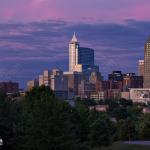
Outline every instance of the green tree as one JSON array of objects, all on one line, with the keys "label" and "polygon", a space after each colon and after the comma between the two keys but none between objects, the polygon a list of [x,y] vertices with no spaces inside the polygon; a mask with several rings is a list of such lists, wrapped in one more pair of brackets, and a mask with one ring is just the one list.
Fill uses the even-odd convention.
[{"label": "green tree", "polygon": [[18,129],[20,110],[17,103],[12,102],[10,99],[8,99],[6,95],[1,93],[0,94],[0,138],[2,138],[3,142],[3,146],[2,146],[4,150],[14,150],[16,147],[18,139]]},{"label": "green tree", "polygon": [[150,114],[143,114],[139,119],[139,135],[140,139],[146,140],[150,140]]},{"label": "green tree", "polygon": [[77,133],[78,139],[79,137],[80,142],[85,143],[83,142],[87,142],[88,138],[89,130],[89,119],[88,121],[89,114],[89,110],[87,106],[81,101],[80,101],[76,102],[75,108],[76,114],[76,115],[72,117],[77,120],[75,121],[77,122],[73,122],[75,123],[77,128],[78,128]]},{"label": "green tree", "polygon": [[106,146],[110,144],[110,131],[108,126],[105,121],[99,119],[97,120],[91,124],[91,128],[89,136],[90,145],[93,147],[95,147]]},{"label": "green tree", "polygon": [[89,118],[90,122],[90,129],[89,138],[89,142],[91,146],[92,147],[96,147],[107,146],[111,144],[113,137],[113,133],[114,135],[113,130],[114,132],[112,122],[110,121],[108,116],[104,113],[100,113],[95,111],[91,111]]},{"label": "green tree", "polygon": [[69,104],[65,102],[60,101],[56,99],[53,93],[48,87],[42,86],[43,87],[35,88],[30,92],[27,95],[24,102],[23,107],[24,130],[24,143],[23,148],[27,150],[63,150],[61,149],[73,150],[80,149],[81,144],[77,141],[74,130],[74,126],[71,120],[73,110]]},{"label": "green tree", "polygon": [[133,140],[137,138],[138,133],[136,127],[136,122],[135,122],[130,118],[128,118],[124,120],[123,119],[119,120],[119,122],[117,124],[117,131],[118,139],[121,140]]}]

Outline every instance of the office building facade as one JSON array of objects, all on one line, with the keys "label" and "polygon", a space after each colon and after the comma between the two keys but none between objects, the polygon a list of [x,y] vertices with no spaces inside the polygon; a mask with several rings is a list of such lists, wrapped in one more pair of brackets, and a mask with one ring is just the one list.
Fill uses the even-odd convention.
[{"label": "office building facade", "polygon": [[139,76],[143,76],[144,78],[144,60],[139,60],[138,63],[138,74]]},{"label": "office building facade", "polygon": [[145,45],[144,54],[144,88],[150,88],[150,37]]}]

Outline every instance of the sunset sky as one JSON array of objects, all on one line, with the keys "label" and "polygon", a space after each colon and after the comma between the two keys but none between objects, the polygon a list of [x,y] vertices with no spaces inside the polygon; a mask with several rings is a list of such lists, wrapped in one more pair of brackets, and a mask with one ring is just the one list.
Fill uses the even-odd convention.
[{"label": "sunset sky", "polygon": [[20,82],[21,87],[25,87],[27,81],[36,78],[45,69],[50,69],[56,67],[66,71],[68,68],[68,45],[74,31],[75,31],[81,46],[90,47],[95,49],[95,62],[99,65],[101,73],[105,76],[113,70],[121,70],[125,72],[137,72],[137,63],[138,59],[143,59],[144,43],[150,35],[150,0],[0,0],[0,81],[6,81],[10,80]]}]

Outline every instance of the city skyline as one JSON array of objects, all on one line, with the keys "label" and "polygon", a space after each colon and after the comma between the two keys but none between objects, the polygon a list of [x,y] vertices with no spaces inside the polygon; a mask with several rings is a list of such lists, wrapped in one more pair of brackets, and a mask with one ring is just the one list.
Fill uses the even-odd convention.
[{"label": "city skyline", "polygon": [[[27,81],[37,76],[41,72],[46,69],[49,69],[57,67],[65,71],[68,69],[68,44],[74,31],[75,31],[81,44],[87,47],[93,48],[95,51],[95,63],[99,65],[101,73],[105,76],[113,70],[121,70],[124,72],[138,72],[138,59],[144,59],[144,45],[149,36],[150,25],[148,12],[149,6],[149,2],[143,1],[136,1],[128,2],[130,1],[123,2],[124,6],[123,10],[124,14],[120,14],[121,17],[115,18],[116,14],[122,10],[119,8],[121,4],[118,0],[112,0],[117,4],[111,7],[112,1],[106,6],[109,2],[100,1],[96,1],[90,5],[92,1],[88,1],[83,7],[84,2],[74,1],[75,7],[72,6],[72,2],[68,4],[72,10],[76,9],[80,12],[80,17],[77,18],[76,13],[70,13],[72,14],[71,18],[67,16],[65,10],[63,9],[65,4],[70,1],[65,0],[61,1],[59,5],[57,1],[52,3],[48,1],[38,1],[34,0],[30,1],[26,1],[26,6],[25,5],[24,0],[17,5],[15,0],[13,0],[13,5],[11,5],[6,1],[0,1],[0,20],[0,55],[1,59],[0,68],[0,80],[3,81],[9,80],[18,81],[22,87],[25,87]],[[59,13],[55,16],[53,11],[49,10],[44,16],[44,13],[48,6],[55,6],[54,9]],[[32,11],[28,12],[26,8],[30,5],[29,10],[34,6]],[[87,13],[89,7],[92,13],[90,14]],[[106,9],[99,9],[103,6]],[[62,8],[59,11],[55,8]],[[90,17],[86,18],[86,13]],[[30,12],[31,12],[31,15],[26,15]],[[40,10],[41,15],[37,12]],[[20,8],[16,8],[19,4]],[[77,9],[77,6],[81,6]],[[84,11],[80,11],[84,8]],[[144,12],[142,8],[146,10]],[[111,17],[111,12],[113,12]],[[139,16],[138,10],[140,14]]]}]

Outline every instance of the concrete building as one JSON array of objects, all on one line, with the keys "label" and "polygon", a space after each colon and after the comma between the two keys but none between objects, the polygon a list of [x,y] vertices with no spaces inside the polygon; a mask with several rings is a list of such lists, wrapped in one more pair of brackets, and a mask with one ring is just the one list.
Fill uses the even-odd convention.
[{"label": "concrete building", "polygon": [[83,74],[79,72],[64,72],[64,76],[66,76],[68,81],[68,97],[69,99],[73,99],[73,98],[78,96],[78,86],[84,78]]},{"label": "concrete building", "polygon": [[102,100],[106,99],[105,98],[105,94],[102,90],[101,92],[97,92],[91,93],[90,98],[91,99],[93,99],[97,101]]},{"label": "concrete building", "polygon": [[19,83],[10,81],[8,82],[0,82],[0,92],[7,93],[14,93],[19,92]]},{"label": "concrete building", "polygon": [[149,103],[150,101],[150,87],[149,89],[147,88],[131,88],[130,91],[130,98],[133,102],[144,103]]},{"label": "concrete building", "polygon": [[99,112],[107,112],[107,109],[110,107],[107,105],[97,105],[93,106],[89,106],[90,111],[91,110],[95,110]]},{"label": "concrete building", "polygon": [[118,90],[122,91],[123,85],[123,75],[121,71],[113,71],[112,73],[108,75],[108,77],[110,89],[120,89]]},{"label": "concrete building", "polygon": [[[68,81],[66,76],[64,76],[63,71],[62,71],[58,69],[51,69],[53,70],[48,71],[50,70],[45,70],[42,75],[39,75],[39,86],[46,85],[44,86],[49,86],[51,90],[52,89],[53,90],[56,96],[57,97],[61,99],[67,99],[68,97]],[[29,87],[35,86],[34,85],[34,79],[33,81],[29,81],[28,83]]]},{"label": "concrete building", "polygon": [[143,76],[144,78],[144,60],[139,60],[138,63],[138,74],[139,76]]},{"label": "concrete building", "polygon": [[53,69],[51,70],[50,81],[50,87],[54,92],[56,96],[57,97],[61,99],[67,99],[68,97],[68,90],[67,92],[68,88],[68,82],[67,77],[64,76],[63,71],[62,71],[58,69]]},{"label": "concrete building", "polygon": [[102,77],[100,72],[93,71],[92,73],[91,71],[91,74],[89,78],[89,82],[95,84],[95,88],[97,89],[95,89],[97,93],[98,92],[102,91]]},{"label": "concrete building", "polygon": [[150,88],[150,38],[149,38],[145,45],[144,54],[144,88]]},{"label": "concrete building", "polygon": [[128,74],[124,74],[123,77],[123,91],[129,91],[129,88],[143,88],[143,76],[138,76],[134,74],[136,73],[126,73]]},{"label": "concrete building", "polygon": [[121,98],[128,100],[130,99],[130,93],[128,92],[121,92]]},{"label": "concrete building", "polygon": [[79,89],[78,94],[78,96],[82,99],[86,98],[90,98],[91,93],[97,92],[96,91],[95,84],[87,82],[83,80],[83,82],[82,80],[80,84],[79,85],[78,91]]},{"label": "concrete building", "polygon": [[33,90],[31,89],[34,87],[38,87],[39,86],[39,82],[35,79],[36,80],[31,80],[27,82],[27,91]]},{"label": "concrete building", "polygon": [[109,89],[107,92],[107,99],[120,99],[121,97],[121,90],[119,89]]},{"label": "concrete building", "polygon": [[123,77],[123,75],[121,71],[112,71],[112,73],[108,75],[108,80],[117,81],[122,81]]},{"label": "concrete building", "polygon": [[39,75],[39,86],[43,85],[51,87],[50,86],[50,71],[48,70],[44,70],[43,75]]}]

